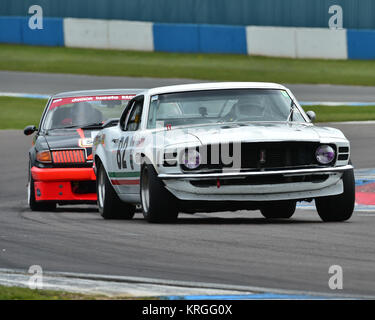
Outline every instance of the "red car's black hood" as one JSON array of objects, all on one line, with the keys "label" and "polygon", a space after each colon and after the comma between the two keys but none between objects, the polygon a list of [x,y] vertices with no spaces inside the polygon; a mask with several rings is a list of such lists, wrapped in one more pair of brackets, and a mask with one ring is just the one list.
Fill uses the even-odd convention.
[{"label": "red car's black hood", "polygon": [[44,136],[50,149],[50,150],[59,149],[65,149],[86,148],[87,152],[87,157],[89,160],[92,155],[92,141],[96,134],[99,130],[99,128],[93,129],[79,129],[61,129],[49,130],[47,134]]}]

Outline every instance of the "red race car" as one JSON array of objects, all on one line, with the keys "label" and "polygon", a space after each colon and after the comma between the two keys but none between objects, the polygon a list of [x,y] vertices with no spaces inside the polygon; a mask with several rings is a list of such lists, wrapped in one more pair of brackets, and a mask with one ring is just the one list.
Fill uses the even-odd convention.
[{"label": "red race car", "polygon": [[34,125],[28,126],[23,130],[25,135],[35,134],[29,154],[28,201],[31,210],[36,211],[55,210],[56,205],[86,203],[96,203],[96,179],[93,168],[92,147],[93,140],[98,131],[104,128],[116,125],[123,110],[129,100],[143,90],[139,89],[111,89],[109,90],[98,90],[67,92],[58,94],[50,98],[45,108],[38,129]]}]

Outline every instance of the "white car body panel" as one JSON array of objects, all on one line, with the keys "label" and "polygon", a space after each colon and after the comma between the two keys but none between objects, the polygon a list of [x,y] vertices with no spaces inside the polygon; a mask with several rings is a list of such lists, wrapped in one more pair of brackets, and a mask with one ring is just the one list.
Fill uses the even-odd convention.
[{"label": "white car body panel", "polygon": [[[341,131],[336,129],[324,127],[318,127],[312,124],[290,91],[282,85],[269,83],[212,83],[181,85],[149,89],[142,93],[144,100],[140,126],[137,131],[123,131],[119,126],[103,129],[95,138],[93,150],[95,161],[100,161],[104,166],[110,180],[120,198],[124,201],[134,203],[140,203],[140,191],[139,187],[140,167],[136,160],[143,155],[151,162],[168,190],[178,199],[190,201],[196,200],[219,201],[245,201],[300,200],[339,194],[343,192],[342,171],[330,172],[328,178],[321,182],[304,182],[246,185],[227,185],[203,187],[193,186],[190,179],[184,179],[184,173],[180,166],[166,167],[156,162],[154,155],[171,150],[227,142],[294,142],[299,141],[334,144],[338,148],[347,146],[350,154],[350,144]],[[244,88],[279,89],[287,91],[307,122],[298,122],[220,123],[213,125],[180,126],[169,130],[164,128],[148,129],[146,127],[151,96],[167,93],[222,89],[241,89]],[[126,163],[126,168],[118,166],[118,153],[119,147],[128,137],[127,151],[123,159]],[[336,161],[334,168],[339,168],[351,169],[348,159]],[[169,173],[176,176],[164,179]],[[216,179],[234,179],[223,176]],[[313,174],[319,174],[319,169]]]}]

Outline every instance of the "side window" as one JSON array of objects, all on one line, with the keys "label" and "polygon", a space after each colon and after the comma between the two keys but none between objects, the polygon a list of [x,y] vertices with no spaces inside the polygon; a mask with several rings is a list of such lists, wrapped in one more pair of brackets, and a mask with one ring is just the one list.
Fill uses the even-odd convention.
[{"label": "side window", "polygon": [[142,112],[143,104],[143,98],[142,100],[136,101],[132,108],[130,112],[130,114],[127,119],[125,131],[137,131],[140,125]]},{"label": "side window", "polygon": [[120,118],[120,126],[122,130],[125,130],[125,126],[127,118],[128,118],[133,106],[135,103],[134,101],[130,101],[128,105],[125,108]]}]

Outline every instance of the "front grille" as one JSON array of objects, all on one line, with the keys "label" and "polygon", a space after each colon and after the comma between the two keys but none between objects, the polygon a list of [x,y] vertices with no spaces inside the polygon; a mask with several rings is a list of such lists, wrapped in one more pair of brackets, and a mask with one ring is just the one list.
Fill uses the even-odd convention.
[{"label": "front grille", "polygon": [[349,147],[339,147],[339,153],[349,153]]},{"label": "front grille", "polygon": [[315,152],[320,143],[308,142],[278,142],[276,143],[244,143],[241,147],[241,168],[259,168],[270,169],[290,167],[301,167],[318,165],[315,155]]},{"label": "front grille", "polygon": [[337,160],[341,161],[348,160],[349,158],[349,147],[339,147],[338,151],[338,155]]},{"label": "front grille", "polygon": [[83,149],[73,149],[69,150],[58,150],[52,151],[52,154],[53,162],[58,164],[67,163],[75,164],[78,163],[85,163],[85,153]]},{"label": "front grille", "polygon": [[[182,166],[181,167],[183,171],[220,172],[225,168],[229,168],[247,170],[264,170],[275,169],[316,167],[321,166],[317,161],[315,155],[316,150],[320,144],[319,142],[258,142],[256,143],[243,143],[239,146],[234,146],[232,142],[225,148],[226,152],[222,152],[223,145],[209,145],[205,147],[199,147],[199,151],[205,160],[204,163],[195,170],[189,170]],[[223,154],[227,155],[224,162],[221,158]],[[228,163],[228,158],[233,157],[233,162]],[[235,150],[241,150],[240,159],[235,157],[239,157],[239,152]],[[328,165],[332,166],[336,163],[334,161]],[[336,147],[333,143],[332,146],[336,152]]]}]

